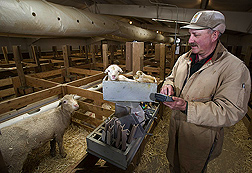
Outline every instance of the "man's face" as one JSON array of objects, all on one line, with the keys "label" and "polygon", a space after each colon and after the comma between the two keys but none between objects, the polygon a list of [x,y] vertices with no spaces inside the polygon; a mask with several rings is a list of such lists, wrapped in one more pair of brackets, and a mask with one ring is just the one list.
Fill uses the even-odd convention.
[{"label": "man's face", "polygon": [[212,45],[212,41],[213,41],[211,36],[212,34],[210,30],[208,29],[201,30],[189,29],[190,36],[189,40],[189,44],[191,44],[192,52],[196,54],[203,55],[207,54],[210,50]]}]

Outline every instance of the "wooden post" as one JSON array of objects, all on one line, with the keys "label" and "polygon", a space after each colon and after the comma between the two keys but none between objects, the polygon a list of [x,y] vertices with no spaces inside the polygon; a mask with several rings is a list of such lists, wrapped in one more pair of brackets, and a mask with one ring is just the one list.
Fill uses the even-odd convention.
[{"label": "wooden post", "polygon": [[126,59],[126,44],[124,44],[123,46],[123,50],[124,54],[123,52],[123,57],[122,57],[125,61]]},{"label": "wooden post", "polygon": [[4,57],[6,63],[9,64],[8,55],[7,46],[3,46],[2,49]]},{"label": "wooden post", "polygon": [[247,67],[249,68],[250,66],[250,60],[252,53],[252,46],[248,46],[244,61]]},{"label": "wooden post", "polygon": [[22,64],[21,62],[22,56],[20,48],[20,46],[13,46],[13,50],[14,58],[17,69],[17,71],[21,85],[21,87],[25,87],[26,85],[26,81],[24,73]]},{"label": "wooden post", "polygon": [[69,68],[71,65],[71,61],[69,55],[70,57],[70,46],[68,45],[64,45],[63,47],[62,45],[63,56],[64,62],[64,66],[66,70],[66,77],[68,78],[70,75]]},{"label": "wooden post", "polygon": [[41,53],[41,47],[39,46],[37,46],[39,58],[43,57],[42,56]]},{"label": "wooden post", "polygon": [[121,59],[123,59],[124,55],[124,45],[121,45]]},{"label": "wooden post", "polygon": [[149,51],[149,44],[147,42],[146,47],[146,55],[148,55]]},{"label": "wooden post", "polygon": [[137,73],[136,72],[136,71],[141,70],[142,72],[143,68],[144,52],[144,42],[133,42],[132,45],[132,61],[133,59],[132,68],[133,74]]},{"label": "wooden post", "polygon": [[81,56],[84,54],[83,46],[79,46],[79,51],[81,52],[79,52]]},{"label": "wooden post", "polygon": [[132,71],[132,42],[126,42],[126,70],[128,71]]},{"label": "wooden post", "polygon": [[115,45],[111,45],[110,50],[110,54],[111,52],[110,56],[111,64],[115,63],[114,62],[114,55],[115,49]]},{"label": "wooden post", "polygon": [[175,53],[176,45],[172,45],[171,52],[171,58],[170,69],[172,69],[174,65],[175,61]]},{"label": "wooden post", "polygon": [[53,55],[55,59],[59,57],[58,51],[57,50],[57,46],[52,46],[53,54]]},{"label": "wooden post", "polygon": [[91,68],[95,68],[96,59],[95,58],[95,46],[93,43],[91,46],[92,62]]},{"label": "wooden post", "polygon": [[155,44],[155,61],[160,61],[160,44]]},{"label": "wooden post", "polygon": [[160,59],[159,57],[160,61],[160,79],[163,80],[165,79],[165,73],[166,63],[165,48],[165,44],[160,44],[159,48],[161,49],[159,49],[160,55]]},{"label": "wooden post", "polygon": [[88,61],[88,45],[85,45],[85,56],[87,59]]},{"label": "wooden post", "polygon": [[98,55],[99,49],[98,50],[98,45],[95,44],[95,54]]},{"label": "wooden post", "polygon": [[38,50],[37,46],[32,45],[31,47],[32,53],[33,58],[36,63],[38,69],[38,73],[39,72],[43,71],[41,69],[40,61],[39,60],[39,57],[40,59]]},{"label": "wooden post", "polygon": [[106,44],[102,44],[102,49],[103,63],[103,69],[105,70],[108,66],[109,65],[108,58],[108,45]]}]

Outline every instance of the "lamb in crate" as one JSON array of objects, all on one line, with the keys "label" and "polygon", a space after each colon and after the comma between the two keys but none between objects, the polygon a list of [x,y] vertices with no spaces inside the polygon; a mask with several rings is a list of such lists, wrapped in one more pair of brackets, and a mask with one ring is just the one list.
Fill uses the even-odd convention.
[{"label": "lamb in crate", "polygon": [[[140,104],[142,102],[152,102],[149,97],[150,93],[157,91],[157,86],[155,77],[151,77],[150,75],[146,75],[142,72],[138,71],[137,75],[139,76],[140,80],[135,80],[129,79],[119,73],[123,73],[122,69],[116,65],[111,65],[105,71],[108,75],[104,78],[103,83],[103,96],[104,100],[112,101],[116,103],[115,115],[112,119],[105,122],[105,127],[102,133],[102,141],[109,145],[113,145],[118,148],[120,146],[124,151],[126,142],[130,143],[133,139],[144,135],[144,131],[143,126],[146,120],[145,113]],[[116,142],[112,142],[116,140]]]}]

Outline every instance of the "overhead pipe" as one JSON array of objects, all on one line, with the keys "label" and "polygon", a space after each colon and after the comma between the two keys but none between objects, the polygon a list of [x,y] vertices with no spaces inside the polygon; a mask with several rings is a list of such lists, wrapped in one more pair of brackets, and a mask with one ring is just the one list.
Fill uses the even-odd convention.
[{"label": "overhead pipe", "polygon": [[138,27],[132,25],[128,26],[122,22],[116,20],[103,15],[97,14],[92,13],[87,10],[82,10],[72,7],[59,5],[42,0],[0,0],[0,35],[14,36],[23,35],[21,36],[48,37],[90,37],[107,35],[111,34],[117,36],[127,38],[133,40],[137,40],[142,41],[149,40],[160,41],[154,38],[161,38],[154,32]]}]

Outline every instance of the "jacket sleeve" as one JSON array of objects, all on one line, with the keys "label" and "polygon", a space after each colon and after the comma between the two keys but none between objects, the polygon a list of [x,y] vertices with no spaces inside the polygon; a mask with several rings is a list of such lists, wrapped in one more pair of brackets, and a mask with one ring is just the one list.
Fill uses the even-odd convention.
[{"label": "jacket sleeve", "polygon": [[223,127],[232,126],[243,118],[247,111],[248,103],[250,95],[251,87],[251,82],[250,73],[246,66],[242,62],[236,70],[232,69],[226,75],[221,82],[220,86],[217,88],[216,92],[211,100],[207,102],[194,102],[188,101],[187,118],[187,122],[193,123],[197,125],[211,126],[216,127]]}]

